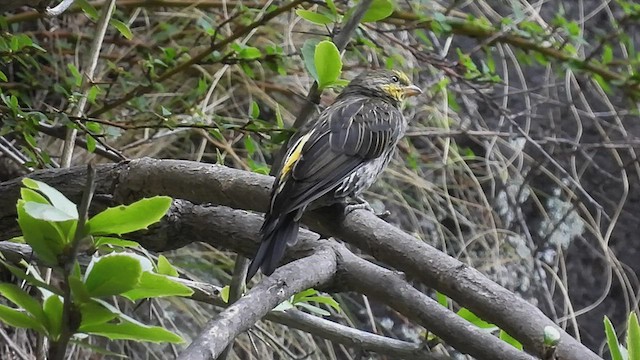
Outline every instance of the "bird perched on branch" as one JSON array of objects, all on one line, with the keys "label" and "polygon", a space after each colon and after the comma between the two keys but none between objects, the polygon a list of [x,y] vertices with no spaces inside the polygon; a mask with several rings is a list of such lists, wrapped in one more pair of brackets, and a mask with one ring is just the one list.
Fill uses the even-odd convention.
[{"label": "bird perched on branch", "polygon": [[364,72],[352,80],[332,104],[309,122],[291,142],[279,172],[276,176],[272,189],[270,206],[261,229],[261,244],[248,269],[247,281],[253,277],[260,267],[264,275],[271,275],[283,257],[288,244],[293,244],[297,239],[300,217],[311,203],[325,205],[342,201],[348,204],[345,208],[346,213],[359,208],[371,209],[368,203],[360,197],[361,193],[374,183],[390,161],[396,145],[404,134],[407,123],[399,108],[404,98],[422,93],[421,89],[411,83],[408,77],[400,71],[373,70]]}]

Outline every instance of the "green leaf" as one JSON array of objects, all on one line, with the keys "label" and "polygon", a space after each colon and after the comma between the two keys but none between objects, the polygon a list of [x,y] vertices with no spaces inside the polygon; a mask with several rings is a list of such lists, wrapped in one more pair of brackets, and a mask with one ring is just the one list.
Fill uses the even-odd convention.
[{"label": "green leaf", "polygon": [[226,303],[230,302],[229,301],[229,297],[230,287],[228,284],[221,289],[220,295],[222,300]]},{"label": "green leaf", "polygon": [[605,45],[603,49],[602,59],[602,63],[605,64],[606,64],[610,63],[613,59],[613,50],[611,46],[607,45]]},{"label": "green leaf", "polygon": [[296,307],[300,307],[306,309],[311,313],[320,316],[329,316],[332,314],[331,313],[325,310],[313,305],[304,302],[300,302],[295,304]]},{"label": "green leaf", "polygon": [[367,11],[366,11],[361,20],[361,23],[372,22],[378,21],[384,19],[388,17],[393,13],[394,9],[393,3],[389,0],[374,0]]},{"label": "green leaf", "polygon": [[23,200],[19,200],[17,205],[18,221],[20,227],[22,231],[25,242],[30,245],[39,258],[45,265],[54,266],[58,265],[58,256],[62,253],[67,242],[65,235],[60,232],[60,229],[55,227],[55,223],[51,223],[41,220],[36,219],[29,215],[24,209],[25,203]]},{"label": "green leaf", "polygon": [[74,80],[74,84],[77,88],[78,87],[82,84],[82,80],[83,78],[77,67],[72,63],[68,63],[67,66],[68,70],[70,71],[72,76]]},{"label": "green leaf", "polygon": [[70,220],[78,220],[71,215],[64,212],[51,205],[47,204],[43,204],[35,202],[24,202],[24,209],[28,215],[35,219],[56,222],[60,222]]},{"label": "green leaf", "polygon": [[517,340],[508,334],[508,333],[501,329],[500,331],[499,338],[511,345],[520,350],[524,349],[523,348],[522,344]]},{"label": "green leaf", "polygon": [[142,267],[140,261],[136,258],[132,256],[124,254],[112,254],[97,258],[93,258],[88,268],[85,283],[87,290],[90,295],[95,297],[117,295],[133,289],[137,286],[142,275]]},{"label": "green leaf", "polygon": [[250,116],[252,119],[256,119],[259,117],[260,113],[259,105],[258,105],[256,101],[252,101],[251,104],[251,111]]},{"label": "green leaf", "polygon": [[172,198],[165,196],[158,196],[151,198],[145,198],[127,206],[123,205],[107,209],[91,218],[87,223],[90,234],[96,235],[107,234],[122,234],[145,229],[150,225],[159,221],[165,215],[172,203]]},{"label": "green leaf", "polygon": [[8,82],[8,78],[7,77],[4,73],[5,72],[0,71],[0,80],[6,82]]},{"label": "green leaf", "polygon": [[118,317],[118,314],[111,311],[103,306],[99,303],[95,301],[92,301],[85,303],[80,306],[81,318],[81,327],[83,326],[98,325],[106,323]]},{"label": "green leaf", "polygon": [[257,48],[256,47],[246,46],[239,51],[238,55],[241,59],[250,60],[257,59],[261,57],[262,57],[262,55],[261,51]]},{"label": "green leaf", "polygon": [[94,244],[96,247],[107,246],[107,245],[126,248],[135,248],[139,247],[139,243],[134,241],[111,237],[95,237],[94,240]]},{"label": "green leaf", "polygon": [[23,312],[0,304],[0,321],[14,327],[32,329],[40,332],[44,332],[44,329],[41,323],[40,323],[34,318]]},{"label": "green leaf", "polygon": [[69,276],[69,283],[73,297],[74,302],[78,304],[82,304],[91,301],[91,297],[85,285],[81,278],[77,275]]},{"label": "green leaf", "polygon": [[485,321],[480,318],[469,310],[465,308],[461,308],[457,313],[459,316],[480,328],[486,329],[491,328],[496,328],[496,326]]},{"label": "green leaf", "polygon": [[49,326],[48,327],[48,333],[51,338],[55,340],[59,338],[61,331],[62,326],[62,322],[63,302],[59,296],[55,295],[49,297],[44,301],[43,308],[44,312],[47,317]]},{"label": "green leaf", "polygon": [[448,297],[442,293],[438,291],[436,293],[436,298],[439,304],[445,307],[448,307],[449,303]]},{"label": "green leaf", "polygon": [[316,47],[319,42],[319,39],[309,39],[305,41],[301,50],[302,57],[306,68],[310,75],[314,80],[318,81],[318,76],[315,63],[314,56]]},{"label": "green leaf", "polygon": [[0,294],[21,308],[24,309],[40,322],[46,325],[46,318],[41,305],[37,300],[15,284],[5,283],[0,283]]},{"label": "green leaf", "polygon": [[82,325],[79,330],[82,332],[105,337],[111,340],[123,340],[146,341],[161,343],[163,342],[178,343],[185,341],[179,336],[161,327],[153,326],[148,326],[143,324],[130,322],[122,320],[116,324],[112,323],[94,324]]},{"label": "green leaf", "polygon": [[338,13],[337,9],[333,0],[327,0],[326,3],[327,6],[330,10],[332,14],[337,15]]},{"label": "green leaf", "polygon": [[635,312],[631,312],[628,322],[627,328],[627,338],[628,360],[640,360],[640,327],[637,316]]},{"label": "green leaf", "polygon": [[98,19],[99,15],[96,9],[86,0],[75,0],[74,4],[78,5],[89,18],[94,21]]},{"label": "green leaf", "polygon": [[22,182],[25,186],[33,190],[37,190],[47,197],[52,205],[59,210],[67,214],[74,219],[78,219],[78,213],[76,205],[68,199],[59,191],[43,182],[42,182],[27,178],[24,178]]},{"label": "green leaf", "polygon": [[329,24],[333,22],[333,20],[327,16],[316,12],[302,9],[298,9],[300,10],[296,10],[296,14],[306,20],[312,23],[321,25],[325,25]]},{"label": "green leaf", "polygon": [[159,254],[158,259],[157,266],[157,270],[158,274],[166,275],[176,277],[180,276],[179,275],[179,274],[175,267],[171,264],[165,256]]},{"label": "green leaf", "polygon": [[151,298],[171,296],[189,296],[193,294],[193,290],[183,284],[173,281],[168,276],[147,272],[142,273],[142,274],[139,282],[135,288],[121,294],[123,296],[133,301],[146,298]]},{"label": "green leaf", "polygon": [[246,150],[249,155],[250,156],[254,154],[256,150],[256,145],[250,135],[248,135],[244,137],[244,145]]},{"label": "green leaf", "polygon": [[316,46],[314,56],[314,62],[318,78],[318,85],[320,89],[322,89],[334,83],[340,76],[342,67],[342,63],[339,51],[333,42],[328,40],[322,41]]},{"label": "green leaf", "polygon": [[111,20],[110,18],[110,24],[116,28],[126,39],[130,40],[134,37],[128,25],[121,21],[112,18]]},{"label": "green leaf", "polygon": [[616,333],[613,325],[606,315],[604,318],[604,324],[607,342],[608,347],[611,355],[612,360],[625,360],[621,352],[620,345],[618,341]]}]

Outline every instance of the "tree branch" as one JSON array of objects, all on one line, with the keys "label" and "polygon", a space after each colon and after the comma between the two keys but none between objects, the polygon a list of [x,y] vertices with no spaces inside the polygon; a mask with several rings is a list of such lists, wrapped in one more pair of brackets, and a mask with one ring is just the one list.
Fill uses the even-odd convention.
[{"label": "tree branch", "polygon": [[[545,326],[558,327],[534,306],[493,282],[475,270],[411,236],[365,211],[354,211],[344,220],[329,208],[308,213],[302,220],[321,233],[338,237],[364,250],[383,262],[416,278],[420,281],[444,293],[482,318],[498,326],[520,341],[527,350],[539,356],[544,353],[543,336]],[[211,203],[252,210],[264,211],[268,202],[268,190],[272,181],[270,177],[228,168],[223,166],[171,160],[157,160],[145,158],[115,165],[103,165],[97,169],[97,191],[113,195],[114,201],[127,203],[143,197],[161,194],[203,203]],[[67,170],[46,170],[29,175],[49,183],[74,199],[78,199],[78,180],[85,176],[83,169],[74,168]],[[20,184],[18,179],[0,184],[0,230],[6,236],[15,224],[15,203],[18,197]],[[583,345],[559,328],[561,340],[557,350],[558,359],[600,359]],[[230,240],[219,239],[223,247],[236,249],[246,255],[251,254],[254,247],[246,244],[229,244]],[[219,229],[226,228],[228,219],[219,213],[207,220]],[[179,238],[162,238],[171,249],[181,246]],[[227,229],[227,236],[231,238],[245,236],[246,228],[242,228],[242,233]],[[199,229],[204,235],[207,222],[203,220]],[[262,220],[256,217],[258,224]]]}]

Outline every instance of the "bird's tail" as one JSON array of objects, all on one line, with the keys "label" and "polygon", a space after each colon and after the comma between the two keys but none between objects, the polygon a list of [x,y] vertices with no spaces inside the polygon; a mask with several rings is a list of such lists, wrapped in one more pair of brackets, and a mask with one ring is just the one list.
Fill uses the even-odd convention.
[{"label": "bird's tail", "polygon": [[272,274],[282,259],[288,243],[293,244],[297,238],[299,227],[299,223],[295,218],[296,212],[275,217],[270,214],[266,215],[265,220],[261,229],[261,243],[257,252],[250,264],[248,269],[246,281],[249,281],[257,272],[259,267],[263,274],[268,276]]}]

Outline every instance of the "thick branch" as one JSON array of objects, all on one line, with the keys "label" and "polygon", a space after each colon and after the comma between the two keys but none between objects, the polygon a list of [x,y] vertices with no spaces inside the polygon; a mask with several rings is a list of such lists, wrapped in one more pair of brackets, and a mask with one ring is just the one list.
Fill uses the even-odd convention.
[{"label": "thick branch", "polygon": [[[354,211],[345,220],[337,217],[335,211],[325,210],[311,212],[304,217],[305,223],[324,234],[335,236],[355,245],[384,262],[417,278],[422,282],[444,293],[485,320],[495,324],[523,343],[530,352],[543,356],[543,334],[545,326],[557,326],[537,308],[486,278],[480,273],[365,211]],[[268,190],[272,180],[268,177],[215,165],[209,165],[184,161],[141,159],[117,165],[104,165],[98,169],[98,189],[111,190],[103,193],[113,194],[116,201],[129,202],[141,197],[162,194],[198,202],[207,202],[245,209],[264,211],[268,202]],[[82,169],[75,168],[70,170],[44,171],[31,176],[46,181],[78,199],[78,180],[84,176]],[[15,205],[19,191],[19,180],[0,184],[0,231],[15,225]],[[557,352],[559,359],[600,359],[596,355],[559,328],[562,337]]]}]

